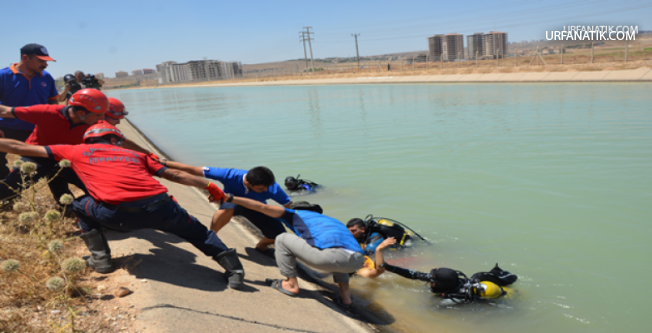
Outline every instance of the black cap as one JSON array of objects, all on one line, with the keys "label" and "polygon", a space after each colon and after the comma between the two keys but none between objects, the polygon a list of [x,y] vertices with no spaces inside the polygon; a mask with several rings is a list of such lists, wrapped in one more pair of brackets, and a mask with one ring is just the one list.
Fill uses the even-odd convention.
[{"label": "black cap", "polygon": [[21,55],[34,55],[43,60],[50,61],[56,61],[56,60],[50,57],[48,52],[46,48],[40,44],[32,43],[28,44],[21,48]]}]

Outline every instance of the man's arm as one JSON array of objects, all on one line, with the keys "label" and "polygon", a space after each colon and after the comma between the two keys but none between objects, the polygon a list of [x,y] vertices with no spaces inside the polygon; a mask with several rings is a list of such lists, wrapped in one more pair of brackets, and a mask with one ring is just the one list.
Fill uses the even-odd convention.
[{"label": "man's arm", "polygon": [[24,156],[43,157],[49,157],[46,148],[42,146],[26,144],[26,143],[11,139],[0,139],[0,151]]},{"label": "man's arm", "polygon": [[67,94],[70,89],[70,85],[68,84],[66,84],[63,91],[60,94],[58,98],[58,102],[64,102],[66,99]]},{"label": "man's arm", "polygon": [[151,152],[143,148],[134,142],[128,139],[125,139],[123,143],[123,148],[124,148],[136,151],[147,155],[148,154]]},{"label": "man's arm", "polygon": [[233,203],[259,212],[274,218],[279,218],[283,216],[286,212],[284,208],[277,206],[268,205],[257,201],[242,197],[236,197],[234,196],[232,201]]},{"label": "man's arm", "polygon": [[204,177],[203,169],[202,167],[198,167],[192,166],[177,162],[171,161],[165,161],[164,165],[170,168],[183,171],[198,177]]},{"label": "man's arm", "polygon": [[174,170],[166,168],[158,175],[161,177],[170,181],[185,185],[192,186],[202,189],[206,189],[210,193],[209,199],[215,198],[214,201],[222,201],[224,197],[224,192],[218,187],[213,183],[204,179],[200,178],[179,170]]},{"label": "man's arm", "polygon": [[377,269],[382,270],[380,273],[384,272],[384,268],[378,268],[380,266],[384,263],[384,257],[382,253],[382,250],[389,246],[395,244],[397,240],[393,237],[391,237],[386,239],[377,247],[376,252],[375,258],[376,260],[375,264],[377,268]]},{"label": "man's arm", "polygon": [[3,105],[0,105],[0,118],[16,118],[12,112],[12,107],[7,106]]},{"label": "man's arm", "polygon": [[375,269],[366,269],[359,272],[358,275],[362,277],[371,278],[375,278],[382,274],[386,270],[380,266],[384,264],[384,258],[382,250],[388,246],[395,244],[396,242],[395,238],[391,237],[392,238],[385,239],[377,248],[375,254]]},{"label": "man's arm", "polygon": [[207,187],[210,182],[204,179],[199,178],[183,171],[170,169],[168,167],[159,174],[160,177],[180,184],[196,187],[202,189],[208,188]]}]

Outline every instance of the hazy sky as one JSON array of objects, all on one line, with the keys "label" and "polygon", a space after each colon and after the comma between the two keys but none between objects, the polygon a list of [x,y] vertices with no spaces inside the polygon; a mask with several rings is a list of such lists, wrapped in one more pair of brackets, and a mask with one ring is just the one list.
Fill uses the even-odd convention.
[{"label": "hazy sky", "polygon": [[299,40],[299,32],[305,26],[312,26],[314,31],[313,52],[315,58],[356,56],[353,33],[362,34],[358,37],[360,56],[423,50],[427,50],[427,37],[434,34],[455,32],[465,34],[495,30],[508,32],[510,41],[545,39],[545,30],[560,30],[565,25],[637,25],[640,30],[652,30],[652,0],[548,0],[512,1],[508,0],[429,1],[339,1],[200,1],[196,0],[176,1],[115,0],[103,2],[91,1],[32,1],[2,0],[3,43],[0,52],[0,67],[19,61],[19,49],[25,44],[34,42],[45,45],[56,62],[51,62],[48,71],[57,77],[79,70],[93,73],[102,72],[112,78],[118,70],[129,71],[141,68],[155,68],[156,64],[166,61],[184,62],[206,58],[247,63],[256,63],[303,58],[303,48]]}]

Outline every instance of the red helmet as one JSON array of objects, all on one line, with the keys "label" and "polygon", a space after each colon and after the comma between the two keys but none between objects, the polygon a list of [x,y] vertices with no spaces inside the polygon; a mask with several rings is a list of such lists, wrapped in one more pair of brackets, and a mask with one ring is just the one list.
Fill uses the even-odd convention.
[{"label": "red helmet", "polygon": [[88,88],[90,89],[83,89],[73,94],[69,100],[69,105],[82,107],[87,110],[93,113],[106,113],[109,107],[109,103],[108,99],[105,94],[98,90]]},{"label": "red helmet", "polygon": [[128,111],[125,108],[124,104],[119,100],[115,98],[111,97],[108,98],[109,103],[109,107],[108,111],[105,116],[107,116],[114,119],[124,119],[124,116],[128,115]]},{"label": "red helmet", "polygon": [[99,122],[89,127],[85,133],[83,138],[85,142],[88,138],[98,138],[107,135],[111,135],[109,134],[115,135],[120,138],[121,141],[126,139],[122,132],[114,126],[105,121],[101,120]]}]

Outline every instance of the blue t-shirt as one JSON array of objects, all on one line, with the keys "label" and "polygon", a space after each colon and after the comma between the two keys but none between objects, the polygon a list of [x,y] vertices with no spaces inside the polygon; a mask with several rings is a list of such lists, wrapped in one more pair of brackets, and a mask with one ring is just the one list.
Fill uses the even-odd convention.
[{"label": "blue t-shirt", "polygon": [[365,254],[361,247],[346,226],[338,220],[328,216],[314,212],[305,210],[297,210],[285,209],[285,214],[279,219],[310,245],[321,249],[334,248],[342,248],[363,254]]},{"label": "blue t-shirt", "polygon": [[204,177],[207,178],[216,180],[223,184],[225,193],[230,193],[236,196],[244,197],[264,203],[269,199],[271,199],[284,206],[292,201],[289,197],[276,182],[268,188],[267,191],[260,193],[248,190],[244,183],[244,177],[247,172],[246,170],[235,169],[231,168],[224,168],[204,167]]},{"label": "blue t-shirt", "polygon": [[[13,107],[24,106],[30,106],[42,104],[48,104],[50,100],[58,99],[58,93],[56,89],[54,80],[48,72],[37,73],[29,79],[16,69],[16,63],[11,66],[0,70],[0,104]],[[18,119],[6,118],[0,118],[0,127],[21,130],[25,130],[32,131],[36,125]]]}]

